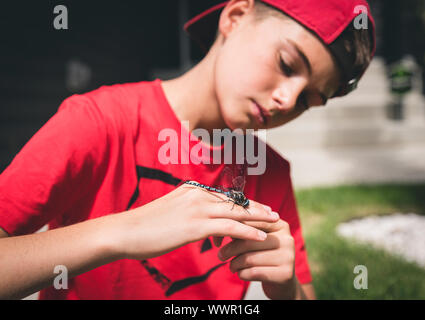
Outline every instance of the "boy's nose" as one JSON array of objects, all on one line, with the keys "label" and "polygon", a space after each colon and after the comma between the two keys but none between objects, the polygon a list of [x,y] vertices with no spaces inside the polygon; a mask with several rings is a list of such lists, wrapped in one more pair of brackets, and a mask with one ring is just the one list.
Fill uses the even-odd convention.
[{"label": "boy's nose", "polygon": [[304,90],[305,86],[302,82],[292,83],[293,84],[284,83],[275,89],[272,93],[272,99],[274,104],[274,108],[278,109],[281,113],[282,112],[286,113],[294,109],[297,104],[299,97]]}]

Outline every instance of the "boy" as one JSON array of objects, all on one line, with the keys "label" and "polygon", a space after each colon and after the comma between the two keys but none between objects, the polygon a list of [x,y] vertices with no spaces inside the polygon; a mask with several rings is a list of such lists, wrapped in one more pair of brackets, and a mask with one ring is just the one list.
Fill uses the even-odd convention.
[{"label": "boy", "polygon": [[[328,98],[344,95],[353,89],[369,64],[374,52],[373,22],[366,2],[362,0],[329,0],[325,2],[310,0],[233,0],[209,10],[190,21],[185,28],[208,52],[205,58],[191,70],[177,79],[103,87],[87,94],[72,96],[62,104],[59,111],[30,141],[0,177],[0,297],[19,298],[43,288],[42,299],[242,299],[250,281],[261,281],[265,293],[270,299],[315,298],[287,163],[268,146],[264,155],[267,161],[265,174],[246,176],[245,195],[251,200],[247,209],[231,204],[225,195],[208,191],[196,185],[181,184],[185,179],[211,186],[221,184],[225,164],[214,164],[210,151],[224,150],[224,144],[214,144],[206,138],[201,141],[192,133],[199,128],[212,133],[217,129],[264,129],[279,126],[297,117],[310,107],[324,105]],[[162,128],[183,133],[176,143],[186,157],[195,146],[200,152],[188,163],[174,164],[160,161]],[[370,20],[370,30],[353,30],[357,5],[366,10]],[[64,266],[68,272],[69,284],[52,287],[56,266]],[[48,222],[51,230],[43,233],[30,234]],[[263,142],[256,140],[257,147]]]}]

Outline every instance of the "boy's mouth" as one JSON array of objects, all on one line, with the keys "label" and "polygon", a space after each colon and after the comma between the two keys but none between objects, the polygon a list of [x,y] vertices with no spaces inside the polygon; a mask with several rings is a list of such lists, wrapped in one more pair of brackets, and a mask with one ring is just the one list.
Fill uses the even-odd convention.
[{"label": "boy's mouth", "polygon": [[256,102],[257,101],[252,100],[254,106],[253,111],[253,113],[257,121],[261,125],[267,125],[269,119],[268,119],[269,117],[264,108]]}]

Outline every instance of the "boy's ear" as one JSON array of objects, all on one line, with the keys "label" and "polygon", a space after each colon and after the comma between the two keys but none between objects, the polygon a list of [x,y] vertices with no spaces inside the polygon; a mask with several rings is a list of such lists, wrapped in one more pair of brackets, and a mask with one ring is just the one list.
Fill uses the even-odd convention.
[{"label": "boy's ear", "polygon": [[239,26],[242,19],[247,17],[249,14],[254,12],[255,4],[255,0],[231,0],[225,7],[221,13],[218,25],[218,30],[226,39],[233,30]]}]

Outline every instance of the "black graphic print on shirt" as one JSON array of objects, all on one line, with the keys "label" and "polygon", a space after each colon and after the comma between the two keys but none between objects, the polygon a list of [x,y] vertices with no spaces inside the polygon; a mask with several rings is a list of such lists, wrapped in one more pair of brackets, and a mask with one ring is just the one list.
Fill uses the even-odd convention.
[{"label": "black graphic print on shirt", "polygon": [[[226,262],[213,266],[204,274],[196,276],[191,276],[178,280],[172,281],[148,260],[141,260],[142,265],[153,279],[159,284],[164,291],[165,296],[170,296],[179,291],[196,284],[206,281],[211,274],[218,269],[226,264]],[[133,194],[127,207],[128,211],[136,202],[143,190],[139,190],[140,180],[143,178],[161,181],[168,184],[176,187],[183,181],[166,172],[157,169],[137,166],[136,170],[137,176],[137,187]],[[208,237],[204,241],[200,249],[200,254],[204,253],[212,249],[212,245],[211,241]]]}]

